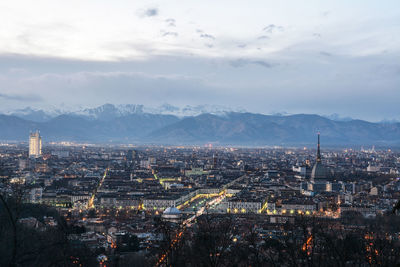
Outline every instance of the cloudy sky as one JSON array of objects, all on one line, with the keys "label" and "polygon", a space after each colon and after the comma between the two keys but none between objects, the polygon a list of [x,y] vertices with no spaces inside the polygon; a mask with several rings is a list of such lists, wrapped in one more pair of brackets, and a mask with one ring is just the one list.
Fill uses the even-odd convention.
[{"label": "cloudy sky", "polygon": [[255,1],[212,0],[192,1],[71,0],[25,1],[0,1],[0,112],[28,106],[36,108],[61,108],[92,107],[106,103],[121,104],[141,104],[156,106],[167,103],[179,106],[206,104],[215,104],[268,114],[277,112],[298,113],[336,114],[374,121],[385,119],[400,119],[400,4],[398,0],[388,1],[338,1]]}]

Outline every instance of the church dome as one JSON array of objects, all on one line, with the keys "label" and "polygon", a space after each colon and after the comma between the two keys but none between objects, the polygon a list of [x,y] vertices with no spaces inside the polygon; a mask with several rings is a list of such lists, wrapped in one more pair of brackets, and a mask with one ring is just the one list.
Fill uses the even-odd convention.
[{"label": "church dome", "polygon": [[177,223],[181,220],[182,214],[180,210],[179,210],[175,207],[168,207],[163,213],[161,217],[163,220]]},{"label": "church dome", "polygon": [[168,208],[164,210],[163,214],[166,215],[177,215],[181,214],[181,211],[179,210],[175,207],[168,207]]},{"label": "church dome", "polygon": [[327,171],[325,167],[323,166],[321,162],[316,162],[312,170],[311,175],[311,179],[314,180],[322,180],[327,178]]}]

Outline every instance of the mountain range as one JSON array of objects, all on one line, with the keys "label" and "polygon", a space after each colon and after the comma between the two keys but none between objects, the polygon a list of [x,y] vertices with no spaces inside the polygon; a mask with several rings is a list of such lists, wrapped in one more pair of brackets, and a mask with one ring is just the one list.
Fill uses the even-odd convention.
[{"label": "mountain range", "polygon": [[6,115],[13,115],[20,118],[37,122],[44,122],[61,115],[72,115],[81,116],[90,119],[108,120],[124,116],[135,114],[143,114],[145,113],[152,114],[173,115],[179,117],[194,116],[207,113],[218,115],[222,115],[231,112],[245,112],[245,109],[234,109],[223,106],[215,105],[203,105],[193,106],[187,105],[183,107],[179,107],[168,104],[164,104],[157,107],[149,107],[144,105],[138,104],[115,105],[111,104],[105,104],[94,108],[72,108],[64,110],[55,108],[45,110],[28,107],[22,109],[18,109],[4,113]]},{"label": "mountain range", "polygon": [[219,145],[271,146],[275,145],[284,146],[299,146],[315,144],[316,134],[320,130],[323,144],[332,145],[359,145],[400,146],[400,123],[376,123],[347,118],[342,120],[334,120],[323,116],[306,114],[286,115],[270,115],[256,114],[243,111],[233,111],[214,106],[203,106],[179,108],[167,104],[158,109],[150,109],[140,105],[130,105],[118,106],[107,104],[93,109],[84,109],[73,112],[55,112],[51,113],[40,110],[34,110],[29,108],[12,113],[0,115],[0,140],[9,141],[26,141],[30,131],[40,130],[44,141],[69,141],[101,143],[106,142],[146,144],[199,144],[211,143]]}]

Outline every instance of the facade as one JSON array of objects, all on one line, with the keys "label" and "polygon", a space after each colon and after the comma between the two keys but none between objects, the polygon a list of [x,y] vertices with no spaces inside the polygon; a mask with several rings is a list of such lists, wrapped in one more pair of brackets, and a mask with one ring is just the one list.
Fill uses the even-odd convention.
[{"label": "facade", "polygon": [[150,210],[152,209],[155,210],[164,210],[169,207],[173,206],[174,208],[177,204],[177,200],[173,199],[144,199],[143,202],[143,208]]},{"label": "facade", "polygon": [[30,134],[29,141],[29,157],[33,157],[36,158],[41,156],[42,152],[42,139],[39,132],[37,131],[35,132]]},{"label": "facade", "polygon": [[34,187],[36,188],[32,188],[29,193],[29,202],[34,203],[40,203],[42,199],[42,197],[43,189],[40,187]]},{"label": "facade", "polygon": [[366,204],[364,205],[361,204],[357,205],[343,204],[341,205],[340,206],[340,214],[342,214],[344,212],[356,212],[360,213],[365,217],[372,217],[376,216],[376,214],[377,210],[375,206]]},{"label": "facade", "polygon": [[282,205],[282,211],[284,210],[287,212],[311,212],[316,211],[317,208],[315,203],[314,203],[310,201],[290,201],[286,202],[283,202]]},{"label": "facade", "polygon": [[109,196],[105,195],[106,196],[101,196],[99,199],[99,204],[101,207],[114,208],[125,208],[138,209],[141,203],[142,202],[138,199],[131,198],[127,197],[121,197],[116,195],[112,196],[108,195]]},{"label": "facade", "polygon": [[262,207],[262,202],[260,201],[228,201],[227,204],[227,209],[228,213],[259,213]]}]

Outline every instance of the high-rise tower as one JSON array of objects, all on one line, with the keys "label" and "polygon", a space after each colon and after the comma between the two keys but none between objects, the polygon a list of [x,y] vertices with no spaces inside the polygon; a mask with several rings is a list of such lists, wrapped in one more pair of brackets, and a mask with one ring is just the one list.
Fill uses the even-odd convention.
[{"label": "high-rise tower", "polygon": [[40,135],[39,131],[37,131],[33,133],[30,133],[29,140],[29,157],[33,157],[36,158],[41,156],[42,152],[42,139]]},{"label": "high-rise tower", "polygon": [[217,168],[218,161],[218,157],[217,154],[213,154],[213,157],[212,168],[215,169]]},{"label": "high-rise tower", "polygon": [[317,152],[317,156],[316,160],[317,162],[321,162],[320,146],[320,134],[318,131],[318,137]]},{"label": "high-rise tower", "polygon": [[312,170],[311,177],[311,181],[322,181],[326,180],[327,176],[327,172],[325,168],[322,164],[321,160],[320,147],[320,133],[318,133],[318,138],[317,153],[316,162]]}]

